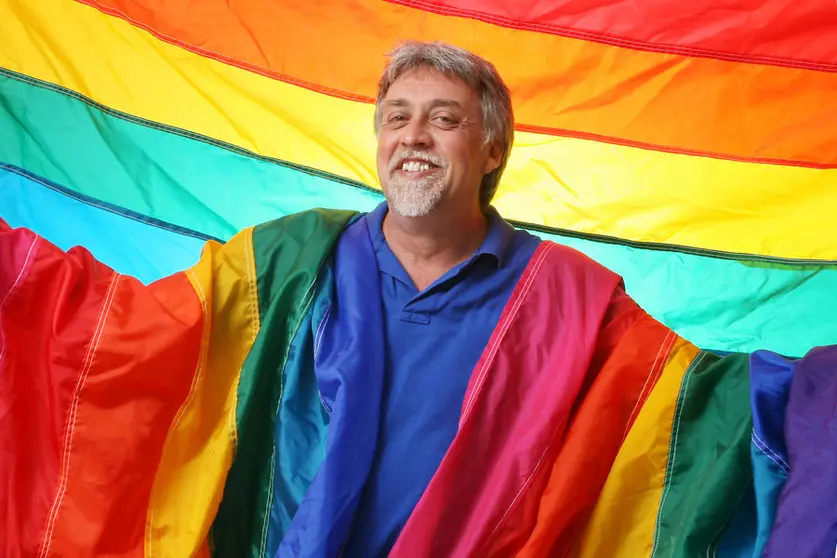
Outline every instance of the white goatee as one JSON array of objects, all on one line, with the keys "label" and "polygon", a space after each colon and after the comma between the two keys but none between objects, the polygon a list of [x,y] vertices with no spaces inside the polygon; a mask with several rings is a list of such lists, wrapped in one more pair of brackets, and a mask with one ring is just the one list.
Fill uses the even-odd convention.
[{"label": "white goatee", "polygon": [[[432,154],[414,151],[408,151],[396,154],[392,157],[389,168],[390,172],[388,188],[388,193],[390,209],[405,217],[421,217],[430,213],[440,202],[445,191],[444,176],[444,162],[438,157]],[[428,176],[412,179],[408,177],[394,175],[396,170],[401,167],[401,161],[409,158],[426,161],[437,167],[434,172]]]},{"label": "white goatee", "polygon": [[420,217],[429,214],[440,202],[444,193],[444,185],[442,176],[429,176],[419,179],[391,180],[389,186],[390,208],[405,217]]}]

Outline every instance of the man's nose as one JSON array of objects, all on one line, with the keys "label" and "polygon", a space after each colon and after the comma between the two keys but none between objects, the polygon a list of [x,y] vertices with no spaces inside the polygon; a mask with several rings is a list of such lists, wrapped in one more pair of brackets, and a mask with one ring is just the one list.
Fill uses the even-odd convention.
[{"label": "man's nose", "polygon": [[402,130],[403,133],[401,141],[403,145],[411,147],[427,147],[431,145],[433,140],[429,128],[429,124],[425,118],[413,118]]}]

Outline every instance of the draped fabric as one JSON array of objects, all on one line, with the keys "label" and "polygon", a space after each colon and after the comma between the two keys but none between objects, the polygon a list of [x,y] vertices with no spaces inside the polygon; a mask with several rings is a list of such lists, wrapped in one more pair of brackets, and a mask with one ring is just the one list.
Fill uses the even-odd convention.
[{"label": "draped fabric", "polygon": [[[469,49],[493,62],[511,89],[516,118],[515,147],[493,204],[503,216],[546,241],[503,319],[491,344],[510,360],[484,355],[488,380],[475,373],[457,438],[397,544],[393,554],[561,556],[831,556],[836,549],[832,401],[837,319],[836,176],[837,17],[829,3],[746,0],[730,10],[714,3],[540,1],[402,0],[188,2],[175,0],[0,0],[0,553],[10,556],[294,556],[298,544],[326,556],[338,545],[349,511],[337,512],[339,461],[359,403],[341,390],[346,371],[317,378],[313,358],[352,342],[367,348],[381,344],[373,332],[327,340],[318,329],[342,286],[332,271],[336,242],[356,213],[370,210],[383,199],[375,172],[374,97],[387,52],[403,39],[441,40]],[[621,280],[622,289],[559,290],[548,277],[590,272],[599,286]],[[568,318],[579,326],[572,340],[559,327]],[[572,363],[557,357],[569,346],[580,352]],[[301,534],[311,517],[324,519],[318,529]],[[528,341],[543,338],[543,354]]]}]

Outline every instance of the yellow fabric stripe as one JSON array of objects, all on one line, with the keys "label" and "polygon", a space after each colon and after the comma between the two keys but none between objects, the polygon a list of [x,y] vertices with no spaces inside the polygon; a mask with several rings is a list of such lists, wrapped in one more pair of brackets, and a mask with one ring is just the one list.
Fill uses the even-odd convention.
[{"label": "yellow fabric stripe", "polygon": [[[373,107],[308,91],[205,58],[163,42],[117,18],[109,17],[83,4],[63,0],[0,0],[0,11],[7,15],[0,20],[0,66],[72,89],[113,108],[230,143],[258,153],[375,185],[374,140],[371,123]],[[837,170],[821,170],[746,163],[669,153],[521,132],[495,204],[505,216],[527,222],[631,239],[788,258],[837,259],[834,220],[829,217],[830,208],[837,207]]]},{"label": "yellow fabric stripe", "polygon": [[200,261],[186,272],[204,307],[205,322],[199,366],[189,395],[176,416],[166,441],[152,492],[146,529],[146,556],[155,558],[192,556],[206,552],[205,544],[209,529],[222,496],[226,476],[232,461],[235,446],[237,389],[241,368],[258,332],[259,318],[255,264],[252,241],[252,228],[247,228],[222,246],[215,242],[207,243]]},{"label": "yellow fabric stripe", "polygon": [[668,361],[658,382],[639,414],[619,452],[575,554],[582,558],[595,558],[605,556],[616,558],[639,558],[651,556],[658,508],[664,485],[675,408],[685,372],[698,353],[698,348],[682,339],[677,339]]}]

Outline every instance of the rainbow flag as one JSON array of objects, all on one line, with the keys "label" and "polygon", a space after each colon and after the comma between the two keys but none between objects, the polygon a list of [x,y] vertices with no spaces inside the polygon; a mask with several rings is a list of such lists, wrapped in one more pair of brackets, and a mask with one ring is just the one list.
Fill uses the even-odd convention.
[{"label": "rainbow flag", "polygon": [[[494,203],[502,215],[556,245],[575,248],[621,276],[628,293],[648,315],[631,309],[633,329],[620,330],[604,362],[571,392],[559,445],[549,443],[557,422],[544,421],[523,463],[538,475],[519,500],[514,489],[514,451],[497,447],[492,466],[470,480],[463,476],[486,440],[462,436],[394,550],[394,555],[589,556],[825,556],[837,546],[837,520],[829,504],[837,490],[836,460],[821,453],[833,444],[834,349],[817,348],[837,344],[837,223],[830,214],[837,205],[837,8],[829,3],[745,0],[729,10],[703,0],[686,4],[644,2],[409,0],[181,2],[169,0],[0,0],[0,485],[0,553],[11,556],[73,556],[304,555],[279,550],[309,484],[323,464],[276,450],[289,441],[283,395],[298,393],[293,405],[319,405],[303,371],[276,384],[268,376],[286,355],[265,350],[265,335],[276,335],[290,348],[297,325],[317,320],[311,289],[325,253],[312,254],[304,281],[287,287],[290,299],[313,307],[274,325],[265,293],[274,293],[270,242],[294,223],[336,233],[354,213],[368,211],[383,199],[375,174],[372,105],[386,53],[402,39],[441,40],[469,49],[494,63],[511,89],[517,123],[515,148]],[[503,516],[466,514],[448,499],[451,486]],[[318,452],[332,425],[317,411],[311,452]],[[315,208],[331,209],[302,222],[282,219]],[[437,533],[441,547],[420,547]],[[503,431],[510,441],[530,429]],[[47,354],[55,367],[38,368]]]}]

